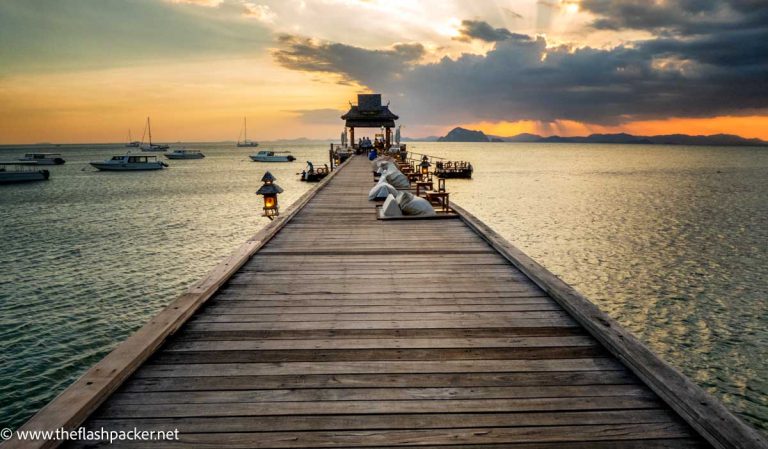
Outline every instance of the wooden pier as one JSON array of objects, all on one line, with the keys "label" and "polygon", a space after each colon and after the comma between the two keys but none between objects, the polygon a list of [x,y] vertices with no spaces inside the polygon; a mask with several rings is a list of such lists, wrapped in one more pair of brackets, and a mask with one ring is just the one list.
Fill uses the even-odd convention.
[{"label": "wooden pier", "polygon": [[[354,448],[512,448],[517,449],[766,448],[763,437],[661,360],[581,296],[460,208],[458,219],[378,221],[366,194],[372,185],[370,163],[362,157],[352,157],[304,196],[295,206],[252,239],[188,293],[178,299],[24,425],[25,429],[87,428],[117,430],[179,430],[180,441],[67,443],[65,447]],[[4,447],[56,447],[53,441],[8,441]]]}]

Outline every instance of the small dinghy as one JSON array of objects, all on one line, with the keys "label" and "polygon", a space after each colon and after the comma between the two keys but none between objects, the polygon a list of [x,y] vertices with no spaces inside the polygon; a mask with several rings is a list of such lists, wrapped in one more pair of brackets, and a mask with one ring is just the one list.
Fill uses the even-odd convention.
[{"label": "small dinghy", "polygon": [[301,172],[301,176],[300,180],[304,182],[318,182],[324,178],[329,174],[329,169],[327,165],[326,166],[315,169],[313,163],[307,160],[307,168]]}]

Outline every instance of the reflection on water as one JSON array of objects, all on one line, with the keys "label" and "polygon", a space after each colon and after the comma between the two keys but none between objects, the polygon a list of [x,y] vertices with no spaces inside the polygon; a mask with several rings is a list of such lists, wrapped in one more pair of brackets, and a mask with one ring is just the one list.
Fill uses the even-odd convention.
[{"label": "reflection on water", "polygon": [[475,167],[474,180],[448,180],[451,197],[556,274],[575,287],[646,342],[650,347],[756,426],[768,430],[768,302],[768,148],[733,148],[544,144],[442,144],[415,143],[412,150],[453,159],[470,159]]},{"label": "reflection on water", "polygon": [[[413,151],[473,161],[475,168],[474,180],[448,180],[451,197],[583,293],[636,334],[661,355],[758,427],[768,429],[768,337],[766,307],[768,263],[768,149],[607,145],[411,143]],[[201,161],[172,161],[169,171],[140,173],[96,173],[85,162],[123,152],[119,147],[62,147],[68,164],[52,168],[52,180],[46,183],[0,187],[0,227],[3,237],[0,259],[0,421],[15,427],[250,235],[263,226],[260,199],[254,193],[265,168],[271,170],[285,191],[280,200],[284,208],[309,188],[296,180],[305,160],[325,161],[326,145],[292,147],[298,161],[290,164],[256,164],[247,160],[248,149],[194,144],[209,156]],[[0,149],[0,160],[24,152]]]}]

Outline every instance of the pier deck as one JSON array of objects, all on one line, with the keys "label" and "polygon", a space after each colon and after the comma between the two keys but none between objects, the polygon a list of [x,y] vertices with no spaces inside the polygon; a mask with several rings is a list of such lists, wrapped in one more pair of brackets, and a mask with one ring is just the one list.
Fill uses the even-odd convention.
[{"label": "pier deck", "polygon": [[[705,448],[711,445],[628,367],[637,361],[616,357],[605,337],[598,339],[546,290],[547,279],[534,281],[510,261],[494,235],[466,213],[465,219],[378,221],[366,196],[371,184],[370,164],[362,158],[352,158],[270,239],[165,342],[84,421],[89,429],[131,430],[179,430],[179,442],[70,443],[67,447],[357,448],[370,447],[573,449]],[[718,447],[764,447],[755,439]]]}]

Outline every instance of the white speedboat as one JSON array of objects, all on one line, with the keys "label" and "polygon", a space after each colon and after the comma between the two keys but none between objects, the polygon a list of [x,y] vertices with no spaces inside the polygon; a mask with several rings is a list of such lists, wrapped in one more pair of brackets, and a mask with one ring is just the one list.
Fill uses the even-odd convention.
[{"label": "white speedboat", "polygon": [[37,162],[31,161],[24,162],[18,161],[0,161],[0,184],[5,184],[26,182],[48,180],[50,175],[48,170],[37,168]]},{"label": "white speedboat", "polygon": [[238,137],[237,146],[238,147],[258,147],[259,144],[257,142],[253,141],[247,139],[247,120],[244,116],[244,123],[243,130],[242,134],[243,138],[242,142]]},{"label": "white speedboat", "polygon": [[199,151],[194,150],[178,149],[173,150],[173,151],[165,153],[164,156],[169,159],[201,159],[205,157],[205,155]]},{"label": "white speedboat", "polygon": [[140,146],[141,151],[156,152],[164,151],[169,149],[169,145],[153,144],[152,141],[151,126],[149,117],[148,116],[145,128],[145,135],[148,134],[148,143],[143,143],[143,135],[142,142]]},{"label": "white speedboat", "polygon": [[62,158],[60,153],[27,153],[23,158],[19,158],[18,161],[29,162],[34,162],[38,165],[57,165],[64,164],[65,160]]},{"label": "white speedboat", "polygon": [[280,152],[268,151],[264,150],[249,156],[253,161],[260,162],[290,162],[295,160],[296,158],[289,153],[291,152]]},{"label": "white speedboat", "polygon": [[90,162],[90,165],[100,170],[109,171],[128,171],[151,170],[158,170],[169,166],[165,163],[157,160],[157,156],[130,154],[125,155],[113,156],[110,160]]}]

